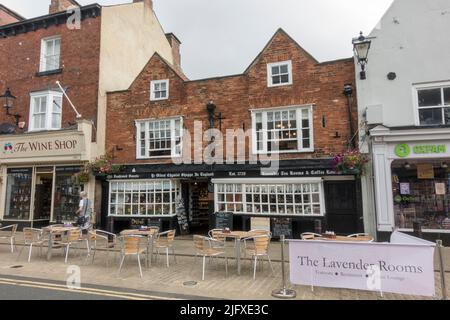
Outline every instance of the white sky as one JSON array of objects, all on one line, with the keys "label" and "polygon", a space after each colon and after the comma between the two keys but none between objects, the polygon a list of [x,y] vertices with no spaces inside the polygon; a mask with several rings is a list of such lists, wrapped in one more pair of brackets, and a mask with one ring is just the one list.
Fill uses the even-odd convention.
[{"label": "white sky", "polygon": [[[165,31],[174,33],[182,42],[182,63],[184,71],[189,78],[194,79],[242,73],[264,46],[280,26],[287,32],[306,50],[320,61],[333,60],[352,56],[352,48],[351,39],[363,31],[366,35],[374,28],[393,0],[154,0],[155,11]],[[2,4],[28,18],[47,14],[50,0],[0,0]],[[100,5],[110,5],[131,2],[131,0],[97,0]],[[83,5],[92,3],[96,0],[76,0]]]}]

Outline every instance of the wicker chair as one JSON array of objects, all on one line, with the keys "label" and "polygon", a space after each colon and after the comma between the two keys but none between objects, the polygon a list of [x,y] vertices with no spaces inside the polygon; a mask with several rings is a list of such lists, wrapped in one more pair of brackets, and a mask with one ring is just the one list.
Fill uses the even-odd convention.
[{"label": "wicker chair", "polygon": [[22,252],[26,246],[29,246],[28,262],[32,261],[31,260],[33,246],[39,246],[39,253],[40,257],[42,254],[42,250],[43,244],[45,241],[43,238],[43,230],[41,229],[29,228],[24,228],[23,231],[24,242],[24,246],[21,249],[17,258],[18,259],[19,259],[22,253]]},{"label": "wicker chair", "polygon": [[16,247],[15,240],[16,233],[18,228],[18,224],[14,224],[12,225],[11,225],[3,227],[0,228],[0,240],[8,240],[8,241],[10,244],[11,249],[11,253],[14,253],[14,248]]},{"label": "wicker chair", "polygon": [[115,249],[117,242],[117,236],[114,234],[106,231],[100,230],[89,230],[88,233],[88,238],[90,250],[92,253],[92,258],[91,262],[93,265],[97,249],[105,250],[107,255],[106,260],[106,264],[108,268],[109,264],[109,257],[110,251]]},{"label": "wicker chair", "polygon": [[225,255],[225,265],[226,275],[228,275],[228,259],[225,250],[221,250],[213,245],[214,242],[220,242],[220,241],[210,238],[198,235],[194,235],[194,244],[196,251],[196,257],[201,256],[203,257],[202,280],[206,279],[205,278],[205,273],[206,257],[212,258],[217,257],[221,255]]},{"label": "wicker chair", "polygon": [[[268,235],[259,235],[251,237],[244,239],[244,243],[246,254],[252,258],[254,264],[253,269],[254,269],[253,274],[253,279],[256,280],[256,269],[258,257],[262,257],[266,256],[272,271],[272,274],[274,274],[274,270],[270,259],[269,252],[269,248],[271,237]],[[248,240],[249,241],[253,242],[252,246],[247,244]]]},{"label": "wicker chair", "polygon": [[174,240],[176,232],[176,230],[171,230],[162,233],[158,233],[156,239],[154,243],[154,247],[156,250],[157,258],[158,258],[160,251],[160,249],[165,249],[166,253],[166,262],[168,268],[169,266],[169,248],[171,248],[175,263],[176,261],[176,257],[173,245]]},{"label": "wicker chair", "polygon": [[118,240],[121,245],[121,260],[119,268],[119,276],[123,266],[124,261],[127,256],[137,256],[138,263],[140,275],[142,279],[142,270],[140,258],[141,254],[145,253],[147,249],[146,238],[142,236],[132,235],[125,235],[118,238]]}]

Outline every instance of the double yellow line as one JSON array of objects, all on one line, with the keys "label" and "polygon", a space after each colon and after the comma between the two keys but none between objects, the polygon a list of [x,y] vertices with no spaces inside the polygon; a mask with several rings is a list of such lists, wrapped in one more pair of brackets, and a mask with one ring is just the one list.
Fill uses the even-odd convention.
[{"label": "double yellow line", "polygon": [[10,279],[6,278],[0,278],[0,284],[37,288],[49,290],[60,291],[82,294],[96,295],[100,296],[117,298],[131,300],[178,300],[180,299],[149,295],[141,294],[124,292],[108,290],[89,288],[72,289],[67,287],[66,285],[48,283],[44,282],[23,280]]}]

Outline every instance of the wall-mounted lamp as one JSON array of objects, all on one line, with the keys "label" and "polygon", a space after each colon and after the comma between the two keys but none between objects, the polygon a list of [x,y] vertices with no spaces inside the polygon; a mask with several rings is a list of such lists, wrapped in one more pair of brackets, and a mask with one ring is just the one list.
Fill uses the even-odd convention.
[{"label": "wall-mounted lamp", "polygon": [[366,75],[365,68],[368,61],[368,57],[369,51],[371,44],[371,40],[363,35],[363,32],[360,32],[360,36],[358,38],[354,38],[352,42],[354,47],[355,56],[357,57],[358,61],[358,62],[361,66],[360,78],[361,80],[365,80],[366,79]]},{"label": "wall-mounted lamp", "polygon": [[3,106],[6,110],[6,115],[9,116],[13,116],[15,119],[15,123],[17,127],[19,125],[19,121],[22,117],[21,115],[17,113],[13,114],[10,113],[10,109],[13,108],[13,104],[16,99],[16,97],[11,94],[10,88],[7,88],[4,94],[0,96],[0,99],[4,99],[4,106]]},{"label": "wall-mounted lamp", "polygon": [[215,127],[215,120],[219,120],[219,128],[221,131],[222,120],[226,119],[222,117],[222,113],[221,112],[217,113],[214,111],[218,108],[217,107],[212,100],[207,104],[206,108],[209,116],[209,128],[211,129]]}]

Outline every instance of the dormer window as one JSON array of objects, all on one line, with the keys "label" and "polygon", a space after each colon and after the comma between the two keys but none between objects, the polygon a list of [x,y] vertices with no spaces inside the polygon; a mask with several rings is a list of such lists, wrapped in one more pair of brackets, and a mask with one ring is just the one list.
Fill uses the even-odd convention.
[{"label": "dormer window", "polygon": [[271,63],[267,65],[268,85],[269,87],[273,87],[289,85],[293,84],[292,73],[292,61],[285,61],[283,62]]},{"label": "dormer window", "polygon": [[40,72],[44,72],[56,70],[60,68],[60,60],[61,38],[59,37],[54,37],[50,38],[42,39],[41,46],[40,69]]},{"label": "dormer window", "polygon": [[154,80],[156,81],[151,81],[150,98],[151,101],[165,100],[169,98],[169,80]]}]

